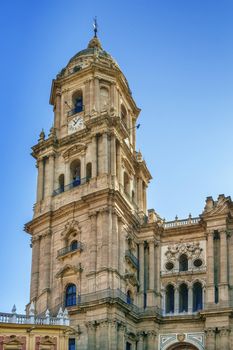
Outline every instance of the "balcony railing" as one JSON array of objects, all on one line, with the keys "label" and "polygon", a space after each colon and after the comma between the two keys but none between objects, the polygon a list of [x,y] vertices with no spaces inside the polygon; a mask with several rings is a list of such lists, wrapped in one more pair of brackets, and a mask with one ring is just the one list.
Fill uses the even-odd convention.
[{"label": "balcony railing", "polygon": [[129,260],[136,269],[140,268],[139,267],[139,263],[138,259],[134,256],[130,250],[127,250],[125,253],[125,258]]},{"label": "balcony railing", "polygon": [[81,242],[77,242],[76,246],[74,248],[72,245],[68,246],[65,247],[59,250],[58,249],[57,256],[59,257],[63,256],[69,253],[77,251],[82,251],[83,249],[83,244]]},{"label": "balcony railing", "polygon": [[4,323],[23,324],[44,325],[61,325],[69,326],[69,322],[68,313],[59,311],[58,315],[55,317],[50,316],[48,309],[44,317],[41,317],[34,314],[27,315],[17,314],[16,312],[8,313],[0,313],[0,323]]},{"label": "balcony railing", "polygon": [[67,191],[75,187],[77,187],[86,183],[89,182],[90,178],[91,177],[84,177],[86,178],[77,179],[73,180],[70,184],[63,186],[61,186],[57,189],[53,191],[53,196],[55,196],[59,194]]},{"label": "balcony railing", "polygon": [[179,226],[191,225],[196,224],[200,221],[200,218],[198,217],[193,218],[189,217],[190,218],[180,220],[179,221],[177,217],[177,219],[173,221],[169,221],[164,223],[164,227],[165,229],[178,227]]}]

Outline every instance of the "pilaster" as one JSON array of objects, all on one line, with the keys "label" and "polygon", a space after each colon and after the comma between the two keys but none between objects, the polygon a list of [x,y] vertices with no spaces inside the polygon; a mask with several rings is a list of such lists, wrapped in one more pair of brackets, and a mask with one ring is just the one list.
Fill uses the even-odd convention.
[{"label": "pilaster", "polygon": [[205,330],[206,338],[206,349],[211,350],[215,350],[215,328],[208,328]]},{"label": "pilaster", "polygon": [[206,297],[206,301],[207,305],[209,304],[213,304],[214,302],[214,261],[213,242],[213,231],[209,231],[208,233],[207,231],[207,278]]}]

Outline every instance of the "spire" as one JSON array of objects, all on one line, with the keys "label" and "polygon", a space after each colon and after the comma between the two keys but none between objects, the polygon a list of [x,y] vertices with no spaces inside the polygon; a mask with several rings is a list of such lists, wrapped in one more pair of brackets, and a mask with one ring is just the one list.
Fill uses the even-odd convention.
[{"label": "spire", "polygon": [[88,45],[88,48],[97,48],[102,50],[102,47],[100,42],[97,36],[98,29],[97,18],[96,16],[94,19],[93,25],[94,31],[94,36],[90,41]]},{"label": "spire", "polygon": [[97,18],[95,15],[93,24],[94,30],[94,37],[97,38],[98,25],[97,22]]}]

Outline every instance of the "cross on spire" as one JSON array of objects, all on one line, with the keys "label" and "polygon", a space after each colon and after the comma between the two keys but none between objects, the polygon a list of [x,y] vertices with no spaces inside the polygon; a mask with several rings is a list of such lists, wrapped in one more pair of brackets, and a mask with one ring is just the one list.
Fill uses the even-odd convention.
[{"label": "cross on spire", "polygon": [[94,30],[94,37],[97,37],[98,26],[97,22],[97,18],[95,15],[93,24]]}]

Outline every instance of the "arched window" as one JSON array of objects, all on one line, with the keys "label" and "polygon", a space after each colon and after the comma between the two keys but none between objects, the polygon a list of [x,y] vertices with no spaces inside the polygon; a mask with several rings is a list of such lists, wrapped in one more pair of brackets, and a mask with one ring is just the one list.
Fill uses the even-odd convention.
[{"label": "arched window", "polygon": [[166,288],[166,307],[165,312],[168,313],[174,313],[174,286],[172,285],[168,285]]},{"label": "arched window", "polygon": [[132,293],[129,289],[127,292],[127,304],[132,304],[133,300],[132,295]]},{"label": "arched window", "polygon": [[80,113],[83,109],[83,98],[82,91],[80,90],[76,92],[75,92],[72,97],[73,104],[74,108],[74,113]]},{"label": "arched window", "polygon": [[188,271],[188,259],[186,254],[182,254],[179,258],[179,271]]},{"label": "arched window", "polygon": [[129,177],[127,173],[125,171],[124,174],[124,192],[128,194],[129,194]]},{"label": "arched window", "polygon": [[87,163],[86,168],[86,176],[87,182],[90,178],[91,180],[92,174],[92,163]]},{"label": "arched window", "polygon": [[193,286],[193,310],[194,312],[200,310],[202,310],[203,306],[202,289],[202,284],[199,282],[195,282]]},{"label": "arched window", "polygon": [[75,160],[71,163],[70,167],[71,177],[72,184],[74,187],[80,185],[81,183],[81,165],[80,160]]},{"label": "arched window", "polygon": [[59,190],[60,194],[62,192],[64,192],[64,174],[60,174],[59,179],[58,177],[59,186]]},{"label": "arched window", "polygon": [[127,112],[125,107],[123,106],[125,105],[121,105],[121,120],[126,129],[128,128],[127,121]]},{"label": "arched window", "polygon": [[100,101],[101,111],[106,110],[109,104],[109,90],[107,88],[103,87],[101,87],[100,92]]},{"label": "arched window", "polygon": [[76,286],[74,284],[70,284],[66,287],[65,298],[65,306],[67,307],[76,305]]},{"label": "arched window", "polygon": [[180,313],[184,312],[188,312],[188,288],[186,284],[184,283],[180,285],[179,290],[179,311]]},{"label": "arched window", "polygon": [[77,249],[78,245],[78,244],[77,240],[75,240],[71,242],[70,247],[71,251],[73,251]]}]

